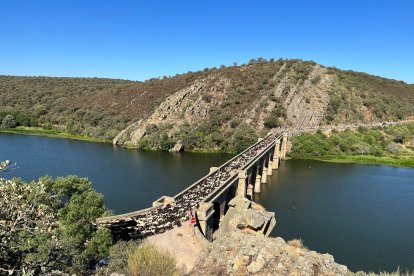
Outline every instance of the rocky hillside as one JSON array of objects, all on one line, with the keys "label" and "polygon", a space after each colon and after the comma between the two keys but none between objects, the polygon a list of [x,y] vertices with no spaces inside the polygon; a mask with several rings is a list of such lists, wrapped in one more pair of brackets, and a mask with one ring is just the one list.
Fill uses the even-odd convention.
[{"label": "rocky hillside", "polygon": [[414,115],[414,85],[364,74],[325,67],[312,62],[297,60],[269,60],[257,59],[245,65],[207,69],[198,72],[150,80],[143,82],[131,82],[119,80],[94,79],[16,77],[0,77],[0,115],[8,112],[23,113],[38,120],[40,125],[49,123],[56,127],[67,131],[95,137],[110,139],[114,138],[114,143],[123,146],[134,146],[167,150],[176,145],[176,149],[183,147],[188,150],[239,151],[255,140],[258,136],[265,135],[270,129],[280,127],[315,127],[326,125],[398,120]]}]

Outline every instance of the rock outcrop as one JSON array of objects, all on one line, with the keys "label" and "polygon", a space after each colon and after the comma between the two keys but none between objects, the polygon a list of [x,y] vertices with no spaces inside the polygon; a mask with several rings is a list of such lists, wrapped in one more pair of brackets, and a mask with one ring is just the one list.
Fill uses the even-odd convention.
[{"label": "rock outcrop", "polygon": [[248,233],[253,233],[268,236],[276,224],[275,213],[265,211],[263,207],[245,198],[239,197],[234,197],[229,203],[229,209],[224,217],[220,223],[220,227],[217,232],[218,236],[222,235],[229,232],[240,231]]},{"label": "rock outcrop", "polygon": [[290,245],[281,238],[271,238],[267,237],[275,225],[275,214],[264,210],[261,206],[243,198],[235,198],[229,204],[230,208],[224,217],[217,232],[217,237],[215,241],[207,246],[200,254],[194,267],[188,275],[328,275],[348,275],[347,267],[336,263],[331,255],[318,253],[299,246]]},{"label": "rock outcrop", "polygon": [[303,248],[299,248],[289,245],[281,238],[268,238],[261,235],[249,234],[242,231],[233,231],[225,234],[221,236],[200,253],[197,263],[189,275],[304,275],[348,275],[347,267],[336,263],[331,255],[327,254],[322,254]]},{"label": "rock outcrop", "polygon": [[[316,64],[309,66],[307,75],[299,80],[295,67],[284,65],[272,72],[271,85],[268,90],[244,92],[244,88],[236,87],[237,77],[233,76],[213,73],[204,78],[200,78],[187,87],[177,91],[162,102],[158,106],[148,118],[140,120],[131,124],[114,138],[113,143],[119,145],[137,146],[143,138],[148,137],[152,132],[147,130],[152,128],[159,132],[164,132],[174,141],[178,140],[183,131],[183,126],[188,125],[194,128],[218,124],[222,118],[228,118],[220,123],[222,132],[232,136],[234,129],[229,122],[231,118],[241,121],[250,126],[257,134],[266,131],[264,123],[268,115],[277,108],[284,108],[284,125],[313,127],[321,125],[326,110],[330,100],[328,92],[332,83],[332,76],[327,73],[327,69]],[[248,74],[246,71],[240,74]]]}]

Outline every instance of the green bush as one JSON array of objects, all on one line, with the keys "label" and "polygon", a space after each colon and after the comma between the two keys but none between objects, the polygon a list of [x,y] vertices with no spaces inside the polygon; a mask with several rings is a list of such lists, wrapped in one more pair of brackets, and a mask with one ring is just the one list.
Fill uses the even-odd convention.
[{"label": "green bush", "polygon": [[342,132],[332,132],[330,138],[319,132],[315,134],[306,133],[296,136],[291,139],[292,143],[291,157],[296,158],[310,158],[321,157],[331,155],[370,155],[379,157],[384,156],[387,152],[393,154],[398,154],[402,152],[402,144],[414,139],[414,123],[405,124],[405,125],[389,127],[383,130],[377,129],[360,129],[356,132],[350,130],[346,130]]},{"label": "green bush", "polygon": [[14,117],[15,116],[13,116],[9,114],[10,115],[6,115],[3,119],[1,125],[2,128],[15,128],[17,125],[16,121]]},{"label": "green bush", "polygon": [[270,129],[273,128],[281,127],[282,125],[281,119],[280,118],[286,117],[286,112],[284,108],[280,106],[277,106],[276,108],[272,110],[270,114],[264,118],[264,125],[265,127]]},{"label": "green bush", "polygon": [[112,243],[111,233],[106,229],[96,230],[93,224],[97,218],[106,213],[102,196],[92,189],[92,185],[87,179],[74,176],[55,179],[44,177],[38,181],[34,181],[29,184],[19,180],[8,181],[0,178],[0,219],[3,223],[0,228],[0,236],[3,242],[0,248],[0,268],[7,269],[17,267],[35,275],[42,274],[50,275],[54,271],[84,275],[91,275],[90,264],[98,259],[107,257],[109,253],[109,248]]},{"label": "green bush", "polygon": [[258,137],[253,129],[249,126],[245,124],[241,124],[234,134],[233,137],[232,141],[233,147],[237,153],[239,153],[243,151],[250,146],[257,142],[258,138]]}]

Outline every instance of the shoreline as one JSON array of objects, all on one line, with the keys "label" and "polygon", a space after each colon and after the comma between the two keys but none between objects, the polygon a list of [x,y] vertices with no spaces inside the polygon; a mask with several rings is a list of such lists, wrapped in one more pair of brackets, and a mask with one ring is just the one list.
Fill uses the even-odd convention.
[{"label": "shoreline", "polygon": [[57,130],[48,130],[40,128],[29,128],[23,127],[25,128],[17,127],[19,128],[7,129],[0,129],[0,133],[11,134],[29,135],[34,136],[38,136],[54,138],[67,139],[85,141],[89,142],[106,143],[111,143],[111,141],[92,137],[73,134],[70,134],[65,132],[61,132]]},{"label": "shoreline", "polygon": [[308,158],[298,159],[288,158],[291,160],[313,160],[332,163],[347,164],[373,165],[381,165],[393,167],[404,168],[414,168],[414,156],[410,158],[405,158],[402,156],[399,158],[394,158],[391,156],[378,157],[374,156],[362,155],[339,155],[337,156],[326,156],[318,158]]},{"label": "shoreline", "polygon": [[[388,156],[380,157],[365,155],[334,155],[330,156],[325,156],[321,157],[296,159],[297,160],[314,160],[326,162],[349,164],[349,163],[365,165],[382,165],[406,168],[414,168],[414,156],[408,156],[404,155],[400,156]],[[53,138],[68,139],[91,142],[104,143],[110,144],[112,141],[85,136],[60,132],[56,130],[47,130],[39,128],[17,128],[13,129],[0,129],[0,133],[25,135],[40,136]],[[205,154],[213,153],[234,154],[234,152],[225,152],[197,149],[199,150],[187,151],[183,151],[190,153],[207,153]],[[122,148],[129,149],[139,149],[136,147],[132,147],[128,146]],[[288,158],[293,160],[292,158]]]}]

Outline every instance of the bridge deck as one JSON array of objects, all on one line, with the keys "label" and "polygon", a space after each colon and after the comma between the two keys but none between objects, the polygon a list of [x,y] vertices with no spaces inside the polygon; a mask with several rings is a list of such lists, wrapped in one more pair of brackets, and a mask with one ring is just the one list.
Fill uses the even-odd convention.
[{"label": "bridge deck", "polygon": [[[111,229],[115,238],[140,238],[164,232],[178,226],[186,219],[189,210],[198,208],[201,201],[212,193],[216,189],[227,184],[228,180],[237,175],[238,170],[241,169],[263,151],[274,145],[276,139],[282,135],[272,133],[260,141],[253,145],[218,168],[218,170],[206,176],[195,183],[185,190],[174,197],[175,203],[150,208],[126,214],[100,218],[97,220],[97,224],[105,226]],[[127,233],[124,232],[127,228]]]}]

